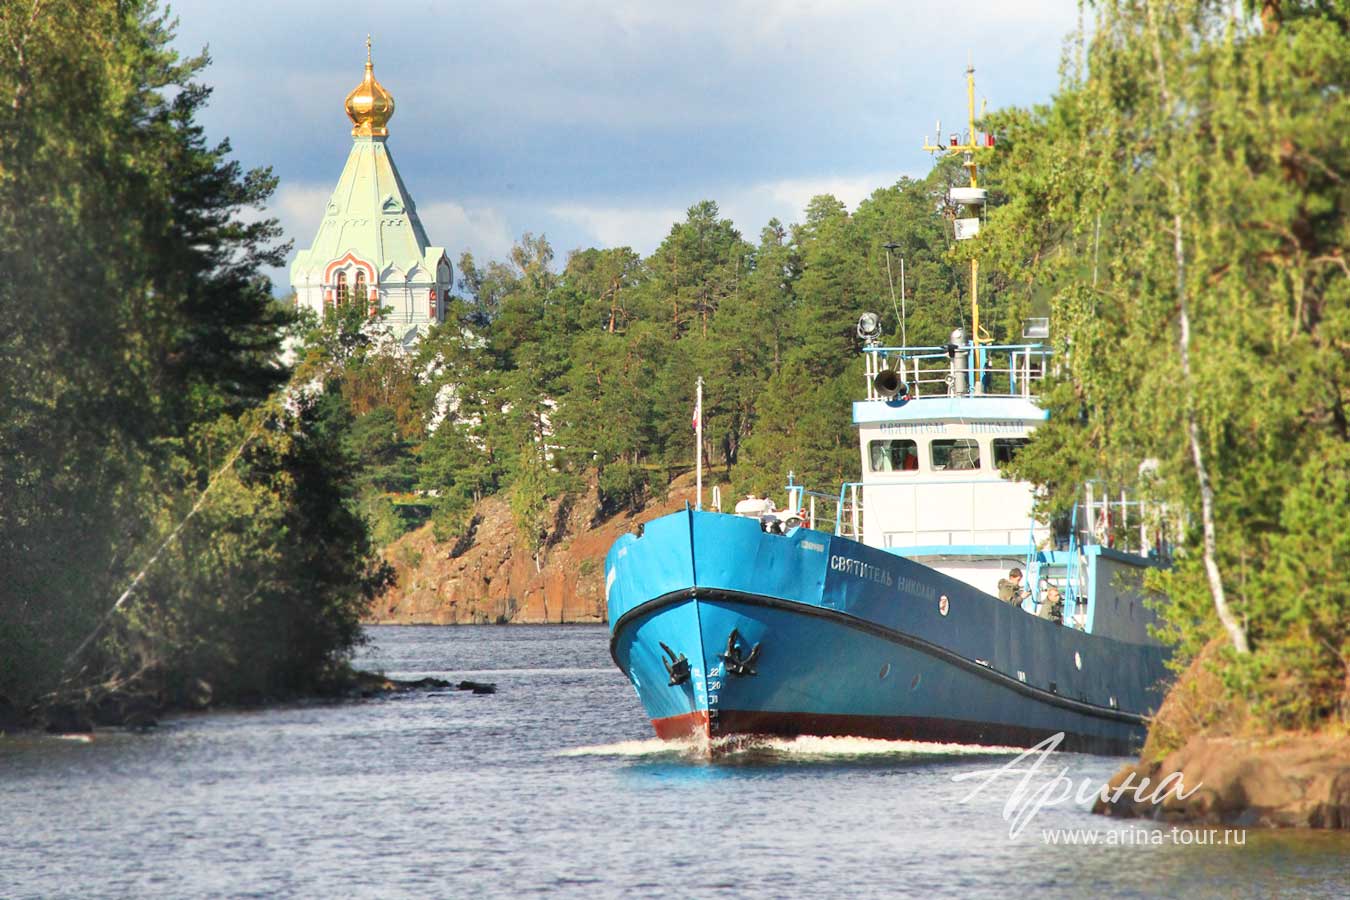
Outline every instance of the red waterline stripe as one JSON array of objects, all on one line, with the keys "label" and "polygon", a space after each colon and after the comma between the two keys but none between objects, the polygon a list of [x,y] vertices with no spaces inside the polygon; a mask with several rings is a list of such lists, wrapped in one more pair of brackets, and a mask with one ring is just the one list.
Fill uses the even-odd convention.
[{"label": "red waterline stripe", "polygon": [[684,714],[651,720],[658,738],[665,740],[677,739],[693,736],[701,736],[706,737],[708,733],[708,714],[706,710],[697,710]]}]

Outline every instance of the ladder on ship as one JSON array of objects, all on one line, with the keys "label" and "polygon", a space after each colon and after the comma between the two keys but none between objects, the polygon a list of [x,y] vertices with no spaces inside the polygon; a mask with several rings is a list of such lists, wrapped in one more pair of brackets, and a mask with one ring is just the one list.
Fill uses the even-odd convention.
[{"label": "ladder on ship", "polygon": [[1030,612],[1038,613],[1048,586],[1053,585],[1059,590],[1063,603],[1065,624],[1085,631],[1088,600],[1084,562],[1077,548],[1066,550],[1038,550],[1026,566],[1033,590]]}]

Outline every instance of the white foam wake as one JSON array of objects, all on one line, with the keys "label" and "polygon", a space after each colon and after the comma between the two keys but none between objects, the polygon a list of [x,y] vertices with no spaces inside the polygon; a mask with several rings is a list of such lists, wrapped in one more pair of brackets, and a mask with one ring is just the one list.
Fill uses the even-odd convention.
[{"label": "white foam wake", "polygon": [[577,747],[560,751],[559,756],[570,757],[599,756],[632,757],[693,754],[701,751],[700,742],[691,739],[685,740],[664,740],[657,738],[623,741],[607,744]]},{"label": "white foam wake", "polygon": [[828,737],[803,735],[791,738],[761,737],[742,738],[732,737],[722,739],[732,746],[717,749],[731,752],[764,751],[792,756],[810,757],[815,756],[953,756],[1018,754],[1024,752],[1022,748],[899,740],[891,740],[854,737]]},{"label": "white foam wake", "polygon": [[791,738],[733,735],[710,741],[697,739],[665,740],[654,738],[572,748],[561,751],[559,755],[569,757],[599,756],[620,757],[641,757],[667,755],[697,757],[730,757],[756,754],[779,755],[791,758],[869,757],[966,756],[1018,754],[1024,752],[1023,748],[851,737],[800,736]]}]

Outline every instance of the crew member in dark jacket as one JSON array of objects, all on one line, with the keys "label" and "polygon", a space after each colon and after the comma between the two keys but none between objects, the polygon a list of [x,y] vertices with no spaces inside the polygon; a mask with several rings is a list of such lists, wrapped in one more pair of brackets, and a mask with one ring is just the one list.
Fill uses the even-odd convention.
[{"label": "crew member in dark jacket", "polygon": [[1021,586],[1023,574],[1020,568],[1014,567],[1009,572],[1007,577],[999,580],[998,585],[998,598],[1004,602],[1014,605],[1019,605],[1028,593]]},{"label": "crew member in dark jacket", "polygon": [[1053,584],[1048,584],[1043,594],[1037,614],[1041,618],[1048,619],[1058,624],[1063,624],[1063,600],[1057,586]]}]

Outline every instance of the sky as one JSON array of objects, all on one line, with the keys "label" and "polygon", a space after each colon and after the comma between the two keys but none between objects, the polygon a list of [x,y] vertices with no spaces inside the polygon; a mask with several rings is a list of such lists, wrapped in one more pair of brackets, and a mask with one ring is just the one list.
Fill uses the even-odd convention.
[{"label": "sky", "polygon": [[[1078,16],[1073,0],[929,2],[850,0],[595,2],[587,0],[456,2],[425,0],[183,0],[169,6],[179,20],[176,47],[186,55],[208,48],[213,62],[201,77],[215,92],[201,120],[212,140],[229,137],[236,157],[246,167],[270,165],[281,182],[269,208],[298,248],[309,246],[352,143],[342,101],[362,77],[366,34],[372,34],[376,77],[396,98],[388,145],[433,243],[446,247],[453,261],[466,249],[479,261],[504,258],[521,233],[545,234],[561,263],[573,248],[627,246],[649,254],[691,205],[710,198],[752,242],[771,217],[794,223],[812,196],[829,192],[853,208],[873,190],[928,171],[932,160],[919,148],[941,118],[944,132],[957,130],[966,119],[965,66],[976,66],[977,96],[992,108],[1048,102],[1056,87],[1063,45]],[[280,292],[287,290],[287,270],[270,272]]]}]

